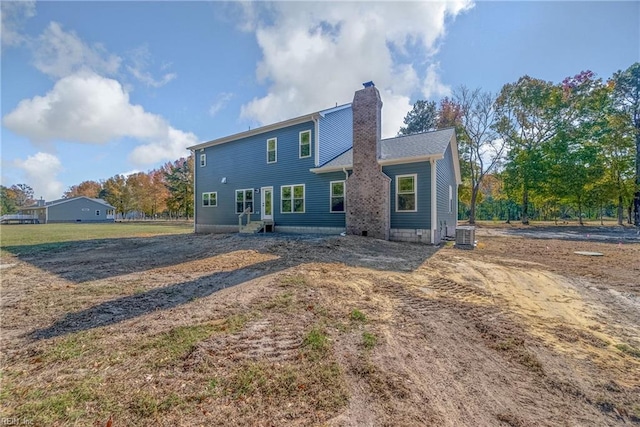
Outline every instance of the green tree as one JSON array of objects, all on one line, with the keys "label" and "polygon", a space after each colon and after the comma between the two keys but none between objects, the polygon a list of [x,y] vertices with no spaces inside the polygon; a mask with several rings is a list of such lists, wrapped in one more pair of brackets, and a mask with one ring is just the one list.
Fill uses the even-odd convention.
[{"label": "green tree", "polygon": [[436,103],[433,101],[418,100],[413,106],[412,110],[408,112],[404,119],[405,127],[401,127],[399,131],[399,135],[408,135],[435,130],[437,125],[437,114]]},{"label": "green tree", "polygon": [[165,180],[169,195],[167,202],[167,206],[169,210],[184,216],[188,219],[193,216],[194,204],[194,176],[193,155],[188,158],[182,158],[169,165],[165,171]]},{"label": "green tree", "polygon": [[634,220],[634,224],[640,228],[640,63],[636,62],[624,71],[619,71],[614,74],[611,80],[614,87],[614,98],[616,106],[622,112],[626,114],[634,130],[635,148],[635,184],[633,204]]},{"label": "green tree", "polygon": [[10,188],[4,186],[0,186],[0,215],[8,214],[12,214],[18,211],[18,207],[16,201],[16,196],[15,192]]},{"label": "green tree", "polygon": [[508,153],[505,174],[505,189],[511,197],[518,197],[521,201],[522,224],[529,224],[529,207],[531,193],[540,190],[545,176],[542,147],[558,134],[558,117],[563,106],[561,88],[549,82],[525,76],[514,83],[504,85],[496,101],[496,116],[494,128],[507,144]]}]

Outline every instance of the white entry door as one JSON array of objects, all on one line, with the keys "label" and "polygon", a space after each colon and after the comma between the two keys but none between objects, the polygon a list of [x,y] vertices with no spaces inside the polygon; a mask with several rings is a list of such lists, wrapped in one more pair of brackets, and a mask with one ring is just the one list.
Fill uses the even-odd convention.
[{"label": "white entry door", "polygon": [[273,220],[273,187],[261,187],[261,220]]}]

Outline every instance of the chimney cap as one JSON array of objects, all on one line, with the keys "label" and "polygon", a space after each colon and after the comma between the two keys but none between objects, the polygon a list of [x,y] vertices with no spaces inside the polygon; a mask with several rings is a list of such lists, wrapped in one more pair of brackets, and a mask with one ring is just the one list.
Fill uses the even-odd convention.
[{"label": "chimney cap", "polygon": [[373,81],[371,81],[363,83],[363,86],[366,88],[371,87],[375,87],[375,85]]}]

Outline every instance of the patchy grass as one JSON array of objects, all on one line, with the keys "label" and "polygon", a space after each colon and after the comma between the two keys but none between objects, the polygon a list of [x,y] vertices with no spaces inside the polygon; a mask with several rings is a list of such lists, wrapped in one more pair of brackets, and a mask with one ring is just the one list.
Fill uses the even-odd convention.
[{"label": "patchy grass", "polygon": [[623,343],[621,344],[617,344],[615,347],[622,352],[635,358],[639,358],[640,360],[640,349],[638,349],[632,346]]},{"label": "patchy grass", "polygon": [[361,322],[366,322],[367,319],[366,318],[365,314],[358,310],[359,309],[355,309],[351,312],[350,317],[350,319],[354,321]]},{"label": "patchy grass", "polygon": [[135,353],[147,354],[150,350],[154,350],[158,357],[153,358],[153,364],[157,366],[162,366],[168,364],[173,363],[182,358],[194,348],[195,344],[207,338],[215,333],[233,334],[243,328],[248,319],[248,315],[233,315],[221,321],[206,324],[185,326],[179,326],[167,332],[164,332],[137,347]]},{"label": "patchy grass", "polygon": [[365,349],[370,350],[376,345],[378,340],[377,336],[371,333],[365,331],[362,335],[362,343],[365,348]]},{"label": "patchy grass", "polygon": [[307,280],[305,276],[300,274],[295,274],[297,275],[287,275],[280,278],[280,283],[285,286],[290,286],[299,287],[307,285]]},{"label": "patchy grass", "polygon": [[193,225],[186,223],[146,223],[134,222],[130,223],[126,223],[75,224],[77,223],[22,225],[0,225],[0,247],[11,252],[29,253],[38,251],[63,249],[69,247],[73,242],[89,240],[140,237],[147,237],[159,235],[193,233]]},{"label": "patchy grass", "polygon": [[315,326],[307,333],[303,340],[303,347],[305,348],[307,356],[313,359],[319,358],[325,355],[329,348],[329,343],[328,338],[326,334],[323,329],[319,326]]}]

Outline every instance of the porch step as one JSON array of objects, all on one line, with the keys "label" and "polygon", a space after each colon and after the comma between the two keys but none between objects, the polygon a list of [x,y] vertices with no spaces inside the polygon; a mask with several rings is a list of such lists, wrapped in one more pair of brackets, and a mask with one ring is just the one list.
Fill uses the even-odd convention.
[{"label": "porch step", "polygon": [[263,229],[265,224],[264,221],[253,221],[250,223],[240,228],[239,232],[242,234],[255,234],[262,230]]}]

